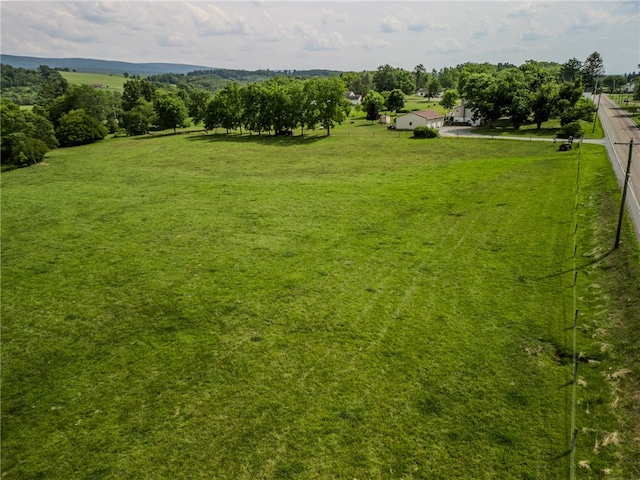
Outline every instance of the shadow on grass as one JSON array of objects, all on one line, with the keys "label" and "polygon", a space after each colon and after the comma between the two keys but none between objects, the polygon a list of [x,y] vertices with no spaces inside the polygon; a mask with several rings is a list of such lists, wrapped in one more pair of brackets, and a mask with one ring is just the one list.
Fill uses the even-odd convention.
[{"label": "shadow on grass", "polygon": [[570,455],[571,453],[571,449],[568,450],[560,454],[553,457],[552,460],[559,460]]},{"label": "shadow on grass", "polygon": [[233,134],[215,133],[204,134],[202,131],[199,135],[187,137],[189,141],[197,141],[215,143],[223,142],[224,143],[246,143],[266,145],[272,145],[285,147],[313,143],[323,140],[328,137],[324,134],[320,135],[315,134],[311,134],[288,136],[264,135]]},{"label": "shadow on grass", "polygon": [[189,130],[191,131],[165,132],[154,132],[143,135],[133,136],[132,139],[136,141],[147,141],[174,136],[184,136],[191,141],[196,141],[245,143],[255,143],[267,145],[288,146],[292,146],[317,142],[327,137],[325,133],[320,134],[316,133],[301,135],[286,136],[249,134],[204,132],[204,130]]},{"label": "shadow on grass", "polygon": [[543,128],[539,129],[531,128],[527,128],[516,130],[511,127],[505,127],[498,129],[492,129],[485,127],[480,127],[472,130],[473,133],[492,136],[501,136],[501,135],[529,137],[555,137],[560,128]]},{"label": "shadow on grass", "polygon": [[[575,267],[575,271],[581,270],[585,268],[596,264],[600,262],[608,257],[617,250],[613,248],[605,253],[591,260],[580,265]],[[547,276],[539,277],[533,280],[541,280],[548,279],[560,276],[565,274],[574,272],[574,268],[570,268]]]}]

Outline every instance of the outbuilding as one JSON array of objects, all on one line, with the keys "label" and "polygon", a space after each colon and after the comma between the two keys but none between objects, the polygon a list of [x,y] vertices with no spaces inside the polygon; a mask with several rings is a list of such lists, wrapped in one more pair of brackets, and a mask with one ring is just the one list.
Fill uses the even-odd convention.
[{"label": "outbuilding", "polygon": [[423,110],[419,111],[414,111],[396,118],[396,130],[413,130],[418,126],[425,126],[435,128],[439,128],[443,125],[444,119],[444,115],[432,110]]},{"label": "outbuilding", "polygon": [[473,118],[477,111],[466,107],[464,99],[461,104],[454,109],[450,114],[449,118],[452,124],[467,124],[471,126],[478,126],[482,124],[482,120],[479,116],[475,119]]}]

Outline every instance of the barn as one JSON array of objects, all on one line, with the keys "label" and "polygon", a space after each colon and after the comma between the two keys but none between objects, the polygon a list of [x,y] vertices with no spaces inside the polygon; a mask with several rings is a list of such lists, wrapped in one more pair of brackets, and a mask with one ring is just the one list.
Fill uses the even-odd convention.
[{"label": "barn", "polygon": [[396,130],[412,130],[419,126],[425,126],[435,128],[439,128],[443,125],[444,119],[444,115],[432,110],[423,110],[419,111],[414,111],[396,118]]}]

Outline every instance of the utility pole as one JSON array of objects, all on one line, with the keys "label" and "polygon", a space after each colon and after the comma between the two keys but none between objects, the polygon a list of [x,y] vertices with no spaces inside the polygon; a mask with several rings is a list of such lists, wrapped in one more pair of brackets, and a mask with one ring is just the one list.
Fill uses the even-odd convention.
[{"label": "utility pole", "polygon": [[615,250],[619,247],[621,228],[623,217],[627,189],[630,176],[630,168],[632,159],[633,147],[633,139],[631,139],[629,143],[614,143],[616,144],[629,145],[628,163],[627,164],[624,184],[623,188],[621,204],[618,223],[615,243],[614,248]]},{"label": "utility pole", "polygon": [[[594,114],[592,133],[594,133],[595,129],[596,122],[600,105],[601,93],[599,93],[597,106],[596,111]],[[596,94],[598,86],[598,80],[600,79],[596,79],[596,83],[594,91],[594,95]]]}]

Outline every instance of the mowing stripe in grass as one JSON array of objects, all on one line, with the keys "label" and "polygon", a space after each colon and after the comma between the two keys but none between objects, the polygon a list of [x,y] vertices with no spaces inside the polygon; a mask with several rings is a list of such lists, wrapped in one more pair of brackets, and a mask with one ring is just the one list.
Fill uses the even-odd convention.
[{"label": "mowing stripe in grass", "polygon": [[[468,476],[511,478],[560,478],[568,471],[567,436],[571,421],[564,384],[572,368],[562,362],[568,309],[567,250],[576,217],[589,228],[598,228],[602,217],[583,217],[592,207],[575,211],[575,157],[557,153],[552,144],[445,139],[424,143],[396,138],[274,139],[205,135],[116,140],[81,148],[55,150],[46,165],[2,175],[3,465],[15,478],[124,477],[254,478],[464,478]],[[594,183],[605,164],[600,147],[583,146],[584,197],[600,191]],[[579,437],[577,452],[589,451]],[[604,423],[613,417],[602,407]]]}]

